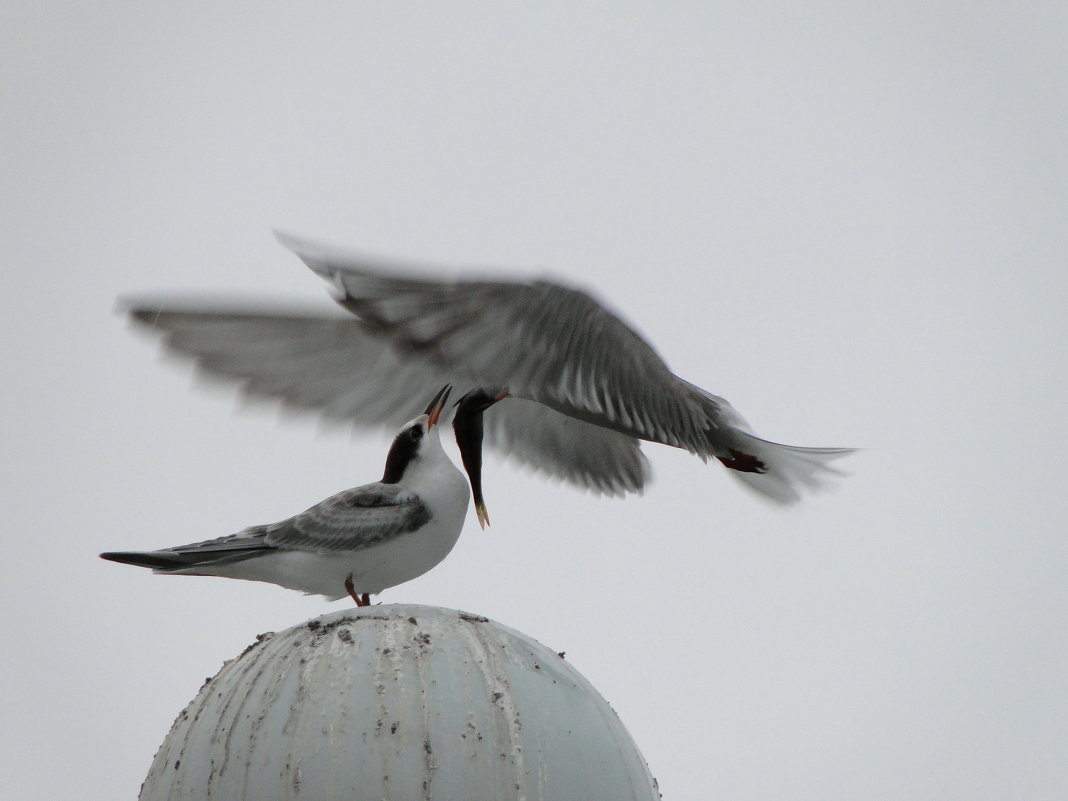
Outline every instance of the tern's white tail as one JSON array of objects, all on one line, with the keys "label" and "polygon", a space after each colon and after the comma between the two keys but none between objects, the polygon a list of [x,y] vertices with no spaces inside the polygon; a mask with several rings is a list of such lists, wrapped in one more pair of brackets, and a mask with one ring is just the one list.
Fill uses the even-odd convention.
[{"label": "tern's white tail", "polygon": [[[726,466],[731,467],[730,474],[747,486],[764,496],[780,503],[793,503],[800,500],[802,489],[815,491],[827,486],[831,477],[841,475],[842,471],[831,465],[832,461],[854,452],[852,448],[817,448],[788,446],[768,441],[736,429],[732,434],[734,459],[721,459]],[[753,470],[752,465],[760,465]]]}]

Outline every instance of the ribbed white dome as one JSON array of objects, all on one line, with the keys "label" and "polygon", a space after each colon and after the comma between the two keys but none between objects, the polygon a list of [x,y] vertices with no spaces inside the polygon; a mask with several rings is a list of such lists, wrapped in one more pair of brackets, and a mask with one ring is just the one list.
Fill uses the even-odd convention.
[{"label": "ribbed white dome", "polygon": [[442,608],[410,605],[384,605],[334,612],[277,634],[264,635],[202,687],[196,698],[179,716],[157,754],[141,792],[142,801],[183,799],[357,801],[434,799],[456,801],[636,801],[659,800],[655,781],[622,723],[597,691],[560,656],[525,635],[479,616]]}]

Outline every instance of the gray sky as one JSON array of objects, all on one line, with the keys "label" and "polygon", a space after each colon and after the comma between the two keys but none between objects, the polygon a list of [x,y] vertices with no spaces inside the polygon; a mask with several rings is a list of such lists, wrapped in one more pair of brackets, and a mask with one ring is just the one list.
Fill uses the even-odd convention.
[{"label": "gray sky", "polygon": [[676,372],[733,402],[763,436],[793,444],[865,446],[839,489],[783,512],[740,490],[721,468],[665,447],[648,446],[657,481],[641,498],[607,501],[537,478],[488,454],[485,492],[495,525],[483,534],[472,519],[451,558],[422,579],[386,592],[381,600],[450,606],[485,614],[563,651],[619,711],[669,799],[1062,799],[1068,795],[1068,549],[1064,529],[1068,267],[1068,14],[1063,3],[720,4],[246,3],[177,6],[6,3],[0,33],[3,309],[5,561],[3,779],[15,799],[133,798],[170,723],[207,676],[264,630],[278,630],[341,605],[246,581],[162,577],[96,559],[98,551],[175,545],[282,518],[380,473],[388,437],[279,420],[270,409],[239,412],[227,392],[201,392],[112,313],[117,295],[173,289],[266,294],[329,304],[318,280],[272,240],[270,226],[386,254],[556,274],[594,289],[652,340]]}]

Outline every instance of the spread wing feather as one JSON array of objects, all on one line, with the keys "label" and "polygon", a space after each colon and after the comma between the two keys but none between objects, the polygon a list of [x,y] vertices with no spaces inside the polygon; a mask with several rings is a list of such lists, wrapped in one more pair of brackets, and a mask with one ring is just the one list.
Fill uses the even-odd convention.
[{"label": "spread wing feather", "polygon": [[512,394],[545,404],[575,418],[595,421],[630,436],[657,441],[708,456],[706,430],[715,424],[715,406],[697,401],[638,332],[586,292],[549,281],[517,282],[466,280],[448,281],[418,279],[417,267],[386,263],[280,235],[279,240],[334,286],[338,302],[400,348],[429,354],[436,362],[466,370],[486,384],[508,386]]},{"label": "spread wing feather", "polygon": [[[392,341],[374,333],[366,323],[349,316],[310,315],[303,308],[270,312],[232,307],[207,310],[186,307],[179,301],[132,301],[129,316],[137,324],[161,336],[169,353],[192,358],[203,377],[234,381],[246,396],[279,400],[286,408],[317,413],[326,418],[393,430],[420,413],[427,398],[446,382],[474,387],[486,382],[460,365],[445,365],[431,353],[401,359]],[[569,417],[548,407],[513,397],[490,408],[485,415],[485,444],[533,468],[596,492],[613,495],[640,491],[649,476],[648,464],[636,438]],[[454,411],[449,406],[443,416],[447,421]]]},{"label": "spread wing feather", "polygon": [[641,490],[650,474],[638,440],[650,440],[686,449],[703,458],[716,457],[732,470],[747,473],[742,480],[764,496],[783,503],[797,500],[799,490],[820,486],[832,460],[850,453],[850,449],[795,448],[755,438],[727,401],[675,376],[651,346],[618,316],[585,292],[550,281],[446,280],[425,277],[418,266],[345,252],[279,234],[278,239],[331,284],[337,301],[354,316],[341,318],[303,313],[228,309],[209,311],[155,303],[133,304],[131,318],[163,333],[169,350],[194,357],[203,374],[240,381],[247,396],[277,398],[287,407],[311,410],[331,418],[394,428],[419,412],[421,402],[445,382],[464,387],[507,386],[513,398],[490,409],[485,418],[487,444],[550,474],[595,491],[616,494]]}]

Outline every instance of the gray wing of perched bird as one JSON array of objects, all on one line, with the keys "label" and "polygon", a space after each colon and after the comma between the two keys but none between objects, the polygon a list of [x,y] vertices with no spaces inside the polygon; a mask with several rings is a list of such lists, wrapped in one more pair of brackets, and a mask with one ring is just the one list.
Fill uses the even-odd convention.
[{"label": "gray wing of perched bird", "polygon": [[376,482],[336,494],[288,520],[266,527],[265,540],[269,546],[284,549],[326,551],[337,550],[358,551],[404,533],[415,531],[430,520],[431,515],[421,498],[397,485]]},{"label": "gray wing of perched bird", "polygon": [[105,559],[152,568],[162,572],[181,571],[238,562],[274,550],[292,550],[316,552],[345,551],[357,552],[402,534],[417,530],[428,522],[431,516],[422,500],[400,486],[376,482],[339,493],[292,517],[274,524],[249,527],[235,534],[155,551],[137,552],[113,552],[102,554]]},{"label": "gray wing of perched bird", "polygon": [[724,400],[674,375],[655,351],[637,332],[586,292],[554,282],[428,278],[423,268],[346,252],[279,234],[279,240],[332,285],[336,301],[353,316],[345,319],[227,309],[210,312],[134,303],[133,318],[163,331],[168,348],[194,357],[206,373],[243,380],[246,392],[365,424],[394,424],[412,411],[401,405],[445,380],[460,386],[507,386],[511,397],[485,414],[486,442],[546,472],[597,491],[614,494],[641,490],[648,477],[648,465],[638,446],[642,439],[685,449],[704,459],[716,458],[753,489],[780,503],[798,500],[801,489],[817,489],[834,469],[830,462],[852,451],[838,448],[800,448],[772,443],[752,435],[741,416]]}]

